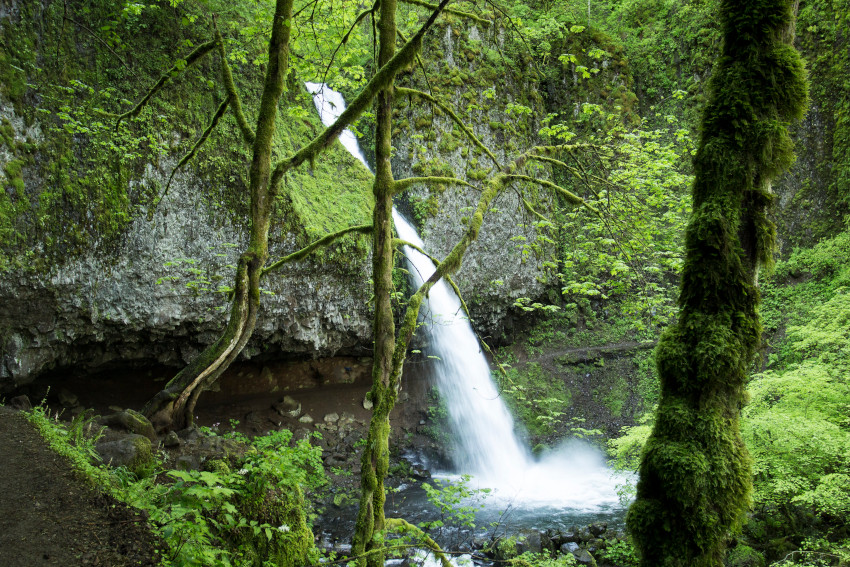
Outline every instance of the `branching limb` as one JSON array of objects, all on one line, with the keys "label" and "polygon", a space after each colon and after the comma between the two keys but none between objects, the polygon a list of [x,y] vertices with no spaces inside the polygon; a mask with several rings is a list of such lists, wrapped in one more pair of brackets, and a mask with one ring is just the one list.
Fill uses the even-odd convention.
[{"label": "branching limb", "polygon": [[588,203],[582,198],[552,182],[545,180],[536,178],[526,175],[511,174],[505,176],[507,180],[514,181],[523,181],[531,183],[535,183],[551,190],[562,196],[568,201],[573,204],[583,206],[601,218],[602,218],[600,211]]},{"label": "branching limb", "polygon": [[413,177],[396,180],[394,183],[393,195],[397,195],[402,193],[415,184],[436,185],[464,185],[471,188],[475,188],[466,181],[456,178],[450,177],[428,176],[430,177]]},{"label": "branching limb", "polygon": [[305,247],[284,257],[264,268],[261,273],[261,277],[276,269],[288,263],[302,259],[314,251],[330,244],[336,240],[347,234],[352,233],[370,234],[372,230],[372,225],[356,225],[325,236]]},{"label": "branching limb", "polygon": [[118,116],[115,127],[117,131],[120,124],[124,119],[137,117],[142,110],[152,97],[171,79],[187,69],[199,61],[208,53],[216,47],[216,40],[212,40],[202,44],[197,47],[180,63],[176,63],[167,71],[163,74],[157,82],[134,108]]},{"label": "branching limb", "polygon": [[[426,83],[429,92],[434,92],[430,82],[426,68],[422,60],[420,53],[417,53],[416,58],[418,64],[422,71],[423,77]],[[397,30],[397,34],[403,45],[407,40],[401,30]]]},{"label": "branching limb", "polygon": [[301,165],[306,161],[313,161],[318,154],[329,146],[342,132],[347,127],[368,108],[379,92],[391,85],[397,73],[411,63],[420,49],[424,35],[434,24],[442,11],[450,0],[442,0],[429,18],[409,41],[383,66],[376,73],[360,93],[347,107],[337,120],[306,146],[287,159],[275,165],[272,175],[271,186],[273,190],[277,187],[286,172]]},{"label": "branching limb", "polygon": [[209,125],[202,134],[187,154],[179,161],[177,165],[173,168],[162,194],[158,197],[157,201],[161,201],[165,197],[178,170],[188,163],[196,154],[199,149],[205,142],[224,114],[230,102],[229,96],[221,103],[213,116]]},{"label": "branching limb", "polygon": [[324,73],[323,74],[322,82],[325,83],[327,75],[330,70],[336,55],[338,53],[342,46],[346,44],[357,25],[365,18],[376,13],[380,6],[380,0],[376,0],[372,7],[361,12],[356,18],[346,33],[336,47],[331,55]]},{"label": "branching limb", "polygon": [[319,153],[325,149],[368,108],[379,92],[391,85],[397,73],[412,62],[422,45],[422,39],[427,31],[433,27],[438,17],[450,0],[441,0],[440,4],[417,32],[369,81],[357,97],[352,101],[335,122],[326,128],[311,142],[286,159],[276,164],[272,173],[271,185],[273,192],[287,171],[297,167],[306,161],[313,161]]},{"label": "branching limb", "polygon": [[[492,22],[473,13],[460,10],[453,8],[445,8],[444,12],[449,13],[473,20],[479,23],[488,25],[492,23]],[[439,7],[435,4],[430,3],[423,0],[400,0],[401,2],[427,8],[433,10]]]},{"label": "branching limb", "polygon": [[435,265],[439,265],[439,260],[433,256],[427,253],[427,252],[417,245],[408,241],[396,237],[393,241],[393,247],[405,246],[417,251],[425,256],[431,260]]},{"label": "branching limb", "polygon": [[439,558],[443,567],[453,567],[448,557],[434,540],[419,528],[400,518],[390,518],[385,520],[387,529],[391,529],[403,534],[410,533],[418,537],[423,544],[435,555]]},{"label": "branching limb", "polygon": [[241,100],[235,86],[231,68],[228,61],[224,45],[224,41],[217,26],[217,17],[214,15],[213,20],[218,51],[222,62],[222,78],[227,92],[232,103],[232,109],[246,145],[250,148],[253,144],[255,140],[255,133],[248,123],[242,105]]},{"label": "branching limb", "polygon": [[531,204],[525,197],[521,197],[522,202],[525,209],[531,214],[539,220],[545,222],[551,222],[550,220],[540,213],[534,209],[534,208]]},{"label": "branching limb", "polygon": [[476,146],[487,154],[499,170],[503,169],[489,148],[486,147],[463,122],[451,108],[431,95],[422,91],[416,89],[400,87],[396,87],[395,92],[399,95],[418,96],[434,104],[447,113],[473,143]]}]

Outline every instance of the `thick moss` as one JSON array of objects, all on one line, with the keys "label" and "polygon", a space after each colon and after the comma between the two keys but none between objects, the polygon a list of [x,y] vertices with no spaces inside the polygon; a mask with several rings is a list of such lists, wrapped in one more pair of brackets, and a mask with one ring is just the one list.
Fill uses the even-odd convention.
[{"label": "thick moss", "polygon": [[800,118],[806,106],[807,89],[802,61],[790,44],[793,35],[793,2],[788,0],[761,0],[757,2],[725,0],[721,8],[725,45],[711,81],[711,97],[704,111],[701,143],[694,162],[693,212],[686,235],[686,258],[679,301],[679,323],[664,334],[656,352],[661,394],[655,425],[642,457],[636,500],[626,519],[645,566],[721,566],[727,537],[740,523],[749,504],[751,488],[751,461],[740,435],[739,420],[749,365],[760,340],[758,267],[772,261],[775,231],[766,214],[771,203],[770,184],[793,160],[787,128],[790,121]]},{"label": "thick moss", "polygon": [[[15,112],[24,122],[4,120],[0,133],[13,158],[3,166],[4,191],[0,195],[0,269],[42,269],[97,246],[102,250],[118,243],[132,221],[154,211],[164,187],[158,182],[192,146],[222,98],[217,66],[211,54],[171,82],[133,120],[124,120],[119,127],[102,112],[122,112],[129,108],[125,100],[137,100],[183,51],[175,46],[209,40],[212,32],[203,25],[185,27],[167,10],[148,6],[135,18],[127,19],[113,12],[121,8],[92,0],[67,5],[72,14],[85,12],[87,25],[121,37],[111,52],[85,31],[63,20],[63,3],[48,2],[42,11],[30,4],[20,3],[20,19],[0,21],[4,45],[0,57],[0,94],[14,102]],[[284,217],[272,234],[295,234],[303,243],[347,226],[368,222],[371,203],[368,172],[356,173],[355,160],[339,146],[324,156],[311,171],[305,168],[290,174],[277,212]],[[189,165],[187,174],[199,178],[205,189],[198,198],[218,221],[247,227],[246,173],[247,156],[237,124],[228,113]],[[321,127],[308,96],[294,80],[285,104],[307,111],[279,117],[275,151],[282,156],[306,144]],[[256,111],[255,85],[262,83],[261,70],[249,64],[238,69],[236,86],[243,94],[249,121]],[[36,247],[44,252],[37,258],[27,257],[27,251]],[[174,9],[178,12],[195,9],[190,1]],[[122,61],[132,62],[133,74],[128,74]],[[38,140],[27,139],[31,126]],[[338,198],[328,200],[330,186]],[[151,164],[160,172],[150,177]]]},{"label": "thick moss", "polygon": [[260,477],[253,479],[249,478],[246,484],[248,493],[234,503],[241,517],[256,521],[259,525],[268,524],[273,531],[272,537],[268,537],[264,529],[256,531],[248,527],[234,529],[231,541],[234,549],[241,553],[242,565],[261,567],[269,563],[281,567],[297,567],[309,563],[307,556],[313,545],[313,535],[306,522],[303,494],[297,485],[270,484],[266,478]]}]

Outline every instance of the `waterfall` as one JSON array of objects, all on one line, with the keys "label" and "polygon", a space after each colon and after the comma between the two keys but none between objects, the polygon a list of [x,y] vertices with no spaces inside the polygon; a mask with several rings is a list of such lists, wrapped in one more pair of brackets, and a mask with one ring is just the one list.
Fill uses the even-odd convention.
[{"label": "waterfall", "polygon": [[[420,327],[436,359],[433,365],[434,378],[447,407],[453,437],[456,472],[473,475],[477,486],[495,489],[498,498],[505,504],[578,510],[593,510],[616,506],[620,503],[615,487],[623,481],[613,477],[599,452],[582,443],[570,442],[537,462],[516,435],[512,418],[492,379],[490,369],[473,329],[462,311],[459,299],[442,279],[430,290],[427,303],[423,302],[420,317],[427,323]],[[321,83],[305,83],[325,126],[332,124],[345,109],[343,96]],[[431,276],[435,269],[430,259],[413,248],[404,247],[414,288]],[[398,237],[424,249],[424,244],[413,228],[394,207],[393,216]],[[347,128],[340,137],[342,144],[369,169],[355,136]]]}]

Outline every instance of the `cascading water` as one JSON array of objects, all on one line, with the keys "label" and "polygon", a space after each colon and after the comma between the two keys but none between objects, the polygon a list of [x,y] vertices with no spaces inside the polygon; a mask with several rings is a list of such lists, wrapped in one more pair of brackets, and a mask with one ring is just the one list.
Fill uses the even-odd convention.
[{"label": "cascading water", "polygon": [[[427,324],[422,327],[432,351],[436,356],[433,372],[442,397],[446,403],[453,435],[456,473],[473,475],[477,487],[494,489],[497,505],[590,512],[616,509],[620,506],[616,488],[623,480],[612,475],[599,452],[584,444],[572,442],[536,461],[515,434],[513,420],[493,382],[488,364],[457,297],[447,284],[440,281],[431,290],[422,311]],[[321,83],[306,83],[324,125],[331,125],[345,109],[343,96]],[[430,259],[413,248],[404,247],[415,288],[432,275],[435,268]],[[424,244],[412,226],[393,208],[393,218],[400,238],[424,249]],[[355,137],[347,128],[339,138],[349,152],[369,168]]]}]

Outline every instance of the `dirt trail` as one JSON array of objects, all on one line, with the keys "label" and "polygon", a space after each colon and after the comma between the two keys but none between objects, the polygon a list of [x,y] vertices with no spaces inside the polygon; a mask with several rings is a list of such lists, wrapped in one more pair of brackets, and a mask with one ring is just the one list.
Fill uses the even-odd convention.
[{"label": "dirt trail", "polygon": [[72,470],[66,460],[49,449],[42,438],[20,413],[5,407],[0,407],[0,567],[80,566],[103,567],[153,566],[160,564],[154,550],[162,547],[148,529],[144,519],[133,510],[115,499],[86,485]]}]

